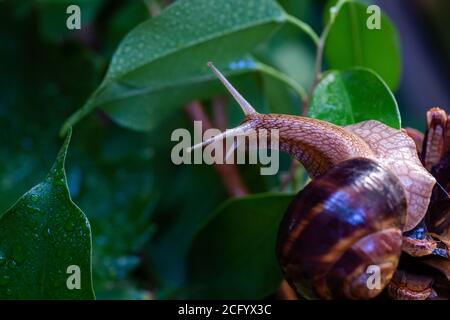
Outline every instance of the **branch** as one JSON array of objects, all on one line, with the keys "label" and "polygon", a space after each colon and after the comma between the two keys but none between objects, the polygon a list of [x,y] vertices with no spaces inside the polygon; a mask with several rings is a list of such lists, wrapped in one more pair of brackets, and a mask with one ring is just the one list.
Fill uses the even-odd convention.
[{"label": "branch", "polygon": [[325,42],[332,24],[333,23],[327,23],[327,24],[321,35],[317,44],[316,58],[315,61],[315,73],[313,82],[310,87],[307,95],[302,107],[302,115],[307,117],[308,110],[310,103],[312,95],[317,85],[320,81],[322,76],[322,65]]},{"label": "branch", "polygon": [[[236,166],[233,164],[214,164],[214,167],[222,181],[226,189],[230,196],[235,197],[240,197],[245,195],[249,193],[248,189],[242,180],[240,176]],[[204,112],[202,104],[198,101],[193,101],[186,106],[185,109],[188,115],[192,121],[201,121],[203,131],[212,128],[211,122],[205,112]]]},{"label": "branch", "polygon": [[281,300],[299,300],[295,292],[290,286],[286,280],[283,280],[278,290],[277,291],[276,296]]},{"label": "branch", "polygon": [[[301,111],[301,115],[305,117],[308,115],[308,111],[313,93],[315,89],[320,81],[322,77],[322,65],[324,49],[326,40],[333,22],[333,18],[330,18],[330,21],[326,25],[321,35],[316,44],[317,44],[315,63],[315,73],[313,82],[303,100]],[[298,161],[296,159],[292,159],[290,167],[288,173],[286,177],[282,179],[280,186],[280,191],[284,190],[294,178],[298,167],[299,167]]]}]

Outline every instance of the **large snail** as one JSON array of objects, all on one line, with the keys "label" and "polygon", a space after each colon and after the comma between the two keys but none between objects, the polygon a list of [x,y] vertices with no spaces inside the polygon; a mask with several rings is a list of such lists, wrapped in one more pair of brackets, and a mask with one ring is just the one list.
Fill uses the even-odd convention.
[{"label": "large snail", "polygon": [[[335,298],[366,299],[376,297],[391,280],[397,268],[402,248],[402,233],[414,229],[423,219],[426,214],[436,180],[420,162],[415,143],[404,131],[391,128],[377,121],[371,120],[344,127],[340,127],[327,122],[300,116],[273,114],[260,114],[248,103],[213,65],[208,64],[242,108],[246,116],[240,126],[228,130],[206,141],[202,145],[244,133],[248,130],[279,130],[279,148],[293,156],[302,163],[312,180],[296,197],[290,206],[280,226],[277,247],[277,256],[286,279],[305,297],[330,299]],[[379,288],[369,288],[366,283],[369,274],[365,271],[371,264],[379,267],[381,278]]]}]

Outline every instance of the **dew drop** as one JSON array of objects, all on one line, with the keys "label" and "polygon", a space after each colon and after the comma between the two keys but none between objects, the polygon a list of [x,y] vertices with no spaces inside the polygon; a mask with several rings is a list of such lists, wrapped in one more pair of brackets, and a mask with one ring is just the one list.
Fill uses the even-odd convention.
[{"label": "dew drop", "polygon": [[27,207],[32,213],[39,213],[40,210],[41,209],[32,205],[28,204]]},{"label": "dew drop", "polygon": [[46,228],[43,233],[43,236],[48,239],[49,238],[51,237],[52,233],[52,232],[50,228]]}]

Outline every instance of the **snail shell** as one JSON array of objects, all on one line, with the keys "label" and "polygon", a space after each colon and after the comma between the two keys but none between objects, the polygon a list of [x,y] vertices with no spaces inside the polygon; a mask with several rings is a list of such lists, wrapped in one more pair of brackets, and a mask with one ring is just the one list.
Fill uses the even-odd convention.
[{"label": "snail shell", "polygon": [[[298,292],[308,298],[324,298],[370,299],[378,295],[391,279],[397,267],[401,252],[402,232],[406,215],[406,201],[405,192],[398,178],[391,172],[372,160],[364,158],[355,158],[340,163],[314,180],[299,193],[291,204],[280,226],[277,244],[277,256],[287,280],[295,286]],[[381,279],[379,287],[370,289],[366,282],[372,273],[366,272],[368,267],[374,265],[379,267]]]}]

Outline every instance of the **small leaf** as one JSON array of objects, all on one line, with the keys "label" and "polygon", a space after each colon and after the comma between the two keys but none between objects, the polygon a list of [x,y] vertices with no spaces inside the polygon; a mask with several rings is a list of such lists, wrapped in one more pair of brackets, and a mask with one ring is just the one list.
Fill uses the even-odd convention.
[{"label": "small leaf", "polygon": [[293,197],[289,195],[267,193],[248,196],[227,201],[217,210],[210,221],[198,234],[190,252],[189,277],[193,298],[209,298],[222,299],[226,298],[243,299],[257,299],[266,297],[275,291],[280,283],[282,276],[275,254],[275,249],[278,227],[284,213]]},{"label": "small leaf", "polygon": [[367,120],[377,120],[397,129],[401,129],[401,124],[400,115],[396,101],[391,91],[379,76],[367,69],[357,68],[353,68],[345,71],[332,71],[326,74],[317,86],[314,92],[308,113],[310,117],[328,121],[341,126],[347,125]]},{"label": "small leaf", "polygon": [[401,70],[400,53],[398,35],[396,30],[389,18],[382,14],[381,17],[381,29],[369,29],[367,26],[367,20],[371,14],[366,13],[367,6],[363,4],[350,1],[343,4],[340,8],[332,25],[326,40],[325,51],[325,57],[331,69],[345,69],[358,66],[372,69],[382,77],[393,91],[397,88],[400,80]]},{"label": "small leaf", "polygon": [[195,97],[201,98],[212,94],[210,88],[197,85],[213,77],[205,64],[212,60],[218,66],[224,68],[233,60],[239,59],[268,37],[285,19],[287,15],[274,0],[220,0],[216,1],[204,0],[181,0],[166,8],[160,15],[141,24],[127,35],[115,53],[106,76],[100,87],[82,109],[71,117],[66,123],[63,130],[77,122],[93,108],[101,107],[117,122],[127,127],[143,130],[151,129],[167,115],[186,102]]},{"label": "small leaf", "polygon": [[[68,189],[64,165],[71,134],[69,130],[66,140],[57,157],[56,162],[44,181],[34,187],[22,196],[15,205],[3,214],[0,219],[0,298],[7,299],[94,299],[91,276],[91,232],[89,223],[83,212],[72,202]],[[73,288],[70,284],[75,285],[80,284],[80,289]]]}]

